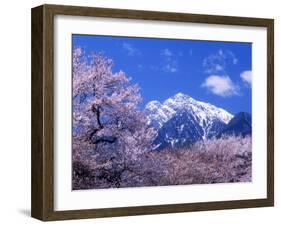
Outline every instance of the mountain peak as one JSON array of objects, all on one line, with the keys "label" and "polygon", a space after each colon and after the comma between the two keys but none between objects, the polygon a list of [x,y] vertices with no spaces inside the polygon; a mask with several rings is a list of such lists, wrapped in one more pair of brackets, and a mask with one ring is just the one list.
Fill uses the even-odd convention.
[{"label": "mountain peak", "polygon": [[145,109],[148,114],[149,118],[153,118],[155,117],[159,118],[159,116],[165,121],[169,119],[178,111],[187,110],[200,118],[203,124],[203,120],[212,119],[216,118],[224,123],[228,123],[233,117],[233,115],[223,109],[217,107],[211,104],[195,100],[193,98],[186,94],[180,92],[167,99],[162,103],[155,100],[150,102],[146,105]]},{"label": "mountain peak", "polygon": [[168,106],[174,109],[177,109],[182,107],[183,106],[187,105],[195,99],[192,98],[188,95],[181,93],[177,93],[177,94],[167,99],[163,102],[163,106],[164,105]]},{"label": "mountain peak", "polygon": [[178,93],[172,97],[167,100],[169,100],[170,99],[178,101],[184,101],[192,99],[189,95],[179,92],[180,93]]},{"label": "mountain peak", "polygon": [[190,96],[186,94],[184,94],[180,92],[178,93],[175,95],[174,94],[174,98],[189,98]]},{"label": "mountain peak", "polygon": [[230,113],[222,109],[208,103],[198,101],[187,95],[183,93],[177,93],[177,94],[167,99],[162,103],[158,101],[152,101],[147,104],[145,108],[145,112],[149,122],[149,124],[153,125],[155,128],[159,129],[167,122],[174,117],[179,117],[176,115],[186,112],[191,115],[200,126],[203,130],[202,137],[204,139],[211,135],[214,127],[219,124],[226,124],[234,117]]},{"label": "mountain peak", "polygon": [[146,106],[146,108],[154,109],[155,108],[159,108],[163,105],[158,101],[154,100],[152,101],[150,101]]}]

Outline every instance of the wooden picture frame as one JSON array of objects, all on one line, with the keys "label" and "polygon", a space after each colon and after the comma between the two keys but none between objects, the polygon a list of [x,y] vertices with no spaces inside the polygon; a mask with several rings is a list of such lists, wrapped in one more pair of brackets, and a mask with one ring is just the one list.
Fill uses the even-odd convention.
[{"label": "wooden picture frame", "polygon": [[[181,212],[244,208],[274,206],[274,19],[269,19],[207,15],[144,11],[117,9],[68,6],[54,5],[43,5],[32,9],[32,118],[32,188],[31,213],[32,217],[45,221],[56,220],[91,218],[123,216],[150,214],[157,214]],[[60,211],[54,211],[54,111],[56,110],[54,106],[54,15],[64,15],[93,17],[118,18],[161,21],[197,23],[224,25],[232,25],[262,27],[267,28],[267,161],[267,198],[229,201],[204,202],[196,203],[183,203],[163,205],[143,206],[113,208],[83,209]]]}]

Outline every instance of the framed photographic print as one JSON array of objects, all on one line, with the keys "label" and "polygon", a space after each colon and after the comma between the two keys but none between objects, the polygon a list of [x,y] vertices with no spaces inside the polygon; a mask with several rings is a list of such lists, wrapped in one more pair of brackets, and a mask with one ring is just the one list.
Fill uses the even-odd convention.
[{"label": "framed photographic print", "polygon": [[43,5],[32,9],[32,216],[42,220],[57,220],[181,212],[273,206],[274,198],[274,23],[272,19],[251,18],[98,8],[51,5]]}]

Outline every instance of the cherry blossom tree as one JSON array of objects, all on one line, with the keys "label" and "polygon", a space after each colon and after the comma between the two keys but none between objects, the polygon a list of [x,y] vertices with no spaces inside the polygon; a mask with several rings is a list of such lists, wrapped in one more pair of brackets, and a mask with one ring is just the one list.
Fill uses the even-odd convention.
[{"label": "cherry blossom tree", "polygon": [[224,136],[226,137],[208,139],[203,141],[199,141],[189,148],[183,148],[176,151],[166,149],[159,153],[156,153],[158,159],[165,163],[167,167],[165,167],[164,185],[181,184],[203,184],[218,183],[241,182],[250,182],[252,178],[252,138],[249,136],[245,137],[235,136]]},{"label": "cherry blossom tree", "polygon": [[101,54],[94,54],[90,56],[86,56],[81,48],[75,48],[73,51],[73,169],[74,189],[86,188],[94,186],[101,187],[120,187],[127,177],[133,178],[135,174],[140,178],[142,176],[138,167],[139,163],[139,157],[144,153],[151,150],[153,140],[156,132],[148,126],[146,116],[137,108],[141,100],[139,86],[130,84],[130,79],[125,73],[121,71],[114,73],[112,69],[113,64],[112,60],[108,59]]}]

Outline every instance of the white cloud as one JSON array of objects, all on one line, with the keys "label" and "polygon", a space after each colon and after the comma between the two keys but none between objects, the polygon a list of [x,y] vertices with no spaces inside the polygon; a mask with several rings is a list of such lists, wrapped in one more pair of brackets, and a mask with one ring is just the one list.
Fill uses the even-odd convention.
[{"label": "white cloud", "polygon": [[203,60],[203,64],[204,72],[208,74],[223,72],[224,72],[225,66],[226,68],[226,63],[224,59],[220,54],[213,54],[207,57]]},{"label": "white cloud", "polygon": [[161,68],[163,72],[174,73],[178,71],[178,67],[177,56],[178,54],[180,57],[180,53],[176,54],[173,53],[170,49],[167,48],[163,49],[162,48],[160,55],[161,53],[161,57],[162,55],[164,59],[164,63]]},{"label": "white cloud", "polygon": [[233,59],[233,64],[236,65],[238,63],[238,59],[236,58]]},{"label": "white cloud", "polygon": [[177,72],[177,68],[176,65],[170,64],[169,63],[163,67],[163,69],[164,71],[173,73]]},{"label": "white cloud", "polygon": [[215,70],[218,71],[223,71],[224,69],[222,65],[216,64],[215,66]]},{"label": "white cloud", "polygon": [[166,48],[161,51],[161,55],[168,56],[166,57],[171,57],[173,54],[171,50],[167,48]]},{"label": "white cloud", "polygon": [[141,54],[140,50],[136,48],[132,45],[128,43],[124,42],[122,45],[123,49],[125,49],[127,52],[129,56],[141,55]]},{"label": "white cloud", "polygon": [[229,97],[235,95],[239,95],[239,87],[237,87],[227,75],[222,76],[216,75],[212,75],[208,77],[207,77],[202,86],[206,88],[214,94],[223,97]]},{"label": "white cloud", "polygon": [[228,50],[225,50],[219,49],[216,53],[212,54],[207,57],[203,59],[203,68],[205,73],[210,74],[225,74],[226,72],[226,67],[231,65],[235,65],[238,63],[238,59],[235,57],[234,53]]},{"label": "white cloud", "polygon": [[252,85],[252,71],[248,70],[249,71],[243,71],[240,75],[241,79],[245,82],[250,85]]},{"label": "white cloud", "polygon": [[238,60],[233,52],[229,50],[227,50],[225,54],[226,59],[230,61],[230,63],[233,63],[231,64],[236,65],[238,62]]}]

